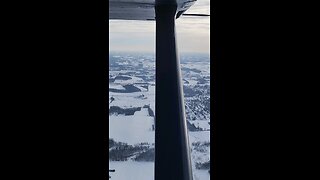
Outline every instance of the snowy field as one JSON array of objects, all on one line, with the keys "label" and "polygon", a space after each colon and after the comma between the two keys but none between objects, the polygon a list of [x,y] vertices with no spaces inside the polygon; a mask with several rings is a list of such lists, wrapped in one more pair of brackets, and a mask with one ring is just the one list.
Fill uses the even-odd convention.
[{"label": "snowy field", "polygon": [[[145,162],[127,161],[123,162],[119,161],[109,161],[109,167],[110,169],[114,169],[117,171],[108,173],[112,177],[109,179],[116,180],[154,180],[154,162]],[[194,176],[194,180],[208,180],[210,179],[210,175],[207,170],[196,170],[193,172]]]},{"label": "snowy field", "polygon": [[197,131],[193,132],[189,131],[188,133],[189,135],[189,139],[190,143],[199,141],[202,142],[210,142],[210,131]]},{"label": "snowy field", "polygon": [[[188,133],[189,137],[189,141],[191,148],[192,169],[193,169],[194,180],[206,180],[210,178],[210,173],[209,175],[208,170],[202,170],[196,169],[196,164],[194,163],[204,163],[210,161],[210,145],[208,146],[203,146],[200,148],[192,145],[192,143],[197,143],[204,144],[210,142],[210,131],[201,131],[191,132],[189,131]],[[200,149],[201,151],[201,152],[199,151]]]},{"label": "snowy field", "polygon": [[194,121],[189,121],[190,123],[196,125],[194,126],[199,127],[203,129],[204,130],[210,130],[210,123],[209,125],[208,121],[200,120],[192,120]]},{"label": "snowy field", "polygon": [[194,176],[194,180],[209,180],[210,178],[210,173],[209,175],[208,170],[199,170],[195,169],[197,170],[192,169],[194,170],[193,174]]},{"label": "snowy field", "polygon": [[136,111],[134,115],[130,116],[119,115],[117,116],[111,115],[113,116],[109,116],[109,138],[111,138],[115,140],[115,141],[128,143],[129,145],[133,145],[144,142],[151,144],[155,142],[155,135],[153,130],[152,132],[152,125],[154,125],[154,118],[149,116],[148,113],[148,109],[146,108],[142,108],[141,111]]},{"label": "snowy field", "polygon": [[[150,105],[150,107],[155,113],[155,86],[149,85],[148,88],[150,90],[143,92],[121,93],[109,92],[109,97],[113,97],[115,100],[110,103],[109,106],[116,106],[124,108],[138,107],[142,107],[145,105]],[[113,85],[114,88],[117,85]],[[143,95],[143,97],[140,96]],[[113,118],[112,116],[111,119]]]},{"label": "snowy field", "polygon": [[115,169],[115,172],[110,172],[109,175],[111,176],[110,180],[154,180],[154,162],[145,162],[127,161],[123,161],[125,162],[119,161],[109,161],[109,168],[111,169]]}]

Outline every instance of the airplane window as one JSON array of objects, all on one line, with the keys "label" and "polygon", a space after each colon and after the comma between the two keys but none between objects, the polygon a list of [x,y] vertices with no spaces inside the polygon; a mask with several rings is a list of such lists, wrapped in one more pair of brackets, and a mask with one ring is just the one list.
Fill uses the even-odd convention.
[{"label": "airplane window", "polygon": [[[154,180],[155,158],[155,128],[156,128],[155,109],[156,77],[155,48],[155,21],[109,20],[109,116],[109,179],[120,180]],[[190,150],[193,178],[195,180],[208,180],[210,177],[210,63],[209,40],[209,17],[194,16],[182,16],[176,22],[176,30],[178,51],[180,60],[181,73]],[[197,13],[209,14],[209,0],[199,0],[191,9],[185,12],[191,14]]]}]

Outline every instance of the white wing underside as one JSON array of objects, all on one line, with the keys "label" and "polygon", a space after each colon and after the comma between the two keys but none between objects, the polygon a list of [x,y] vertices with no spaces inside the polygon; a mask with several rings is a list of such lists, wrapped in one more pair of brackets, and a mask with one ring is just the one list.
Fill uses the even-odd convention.
[{"label": "white wing underside", "polygon": [[[109,19],[113,19],[134,20],[155,20],[155,4],[156,4],[155,0],[109,0]],[[186,10],[194,4],[196,0],[173,0],[173,1],[177,1],[177,12]],[[170,1],[172,0],[156,0],[159,1]]]}]

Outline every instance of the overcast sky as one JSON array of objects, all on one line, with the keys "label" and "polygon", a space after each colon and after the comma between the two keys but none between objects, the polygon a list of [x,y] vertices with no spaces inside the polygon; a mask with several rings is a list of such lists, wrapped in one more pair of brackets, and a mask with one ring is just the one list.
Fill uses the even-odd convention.
[{"label": "overcast sky", "polygon": [[[138,21],[116,20],[109,20],[109,51],[151,52],[155,52],[155,21]],[[209,53],[210,43],[209,45],[210,31],[210,17],[196,17],[182,16],[176,20],[176,27],[178,50],[181,53],[189,52],[192,53]],[[209,0],[198,0],[186,13],[210,14],[210,5]]]}]

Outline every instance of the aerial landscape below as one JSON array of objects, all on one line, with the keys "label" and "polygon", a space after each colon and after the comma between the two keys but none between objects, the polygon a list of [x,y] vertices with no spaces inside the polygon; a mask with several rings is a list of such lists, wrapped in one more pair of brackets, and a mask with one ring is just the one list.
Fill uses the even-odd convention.
[{"label": "aerial landscape below", "polygon": [[[122,180],[150,180],[154,179],[154,162],[155,140],[155,55],[151,53],[138,53],[110,52],[109,59],[109,167],[111,171],[109,174],[109,179]],[[190,144],[193,174],[194,180],[206,180],[210,178],[210,59],[208,54],[181,54],[180,58],[184,92],[187,124]]]}]

